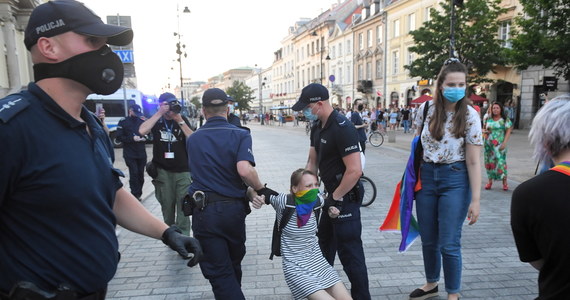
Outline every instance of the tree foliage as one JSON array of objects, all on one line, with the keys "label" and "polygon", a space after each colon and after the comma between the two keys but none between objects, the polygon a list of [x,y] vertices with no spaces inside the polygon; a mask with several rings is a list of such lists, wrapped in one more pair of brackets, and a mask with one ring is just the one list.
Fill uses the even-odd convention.
[{"label": "tree foliage", "polygon": [[[484,78],[490,72],[494,72],[494,67],[498,65],[504,65],[506,55],[497,36],[499,25],[497,19],[500,14],[504,13],[505,9],[499,8],[500,0],[476,1],[465,1],[462,7],[455,7],[455,54],[469,69],[471,80],[475,82],[490,81]],[[419,55],[411,64],[404,67],[410,71],[410,76],[414,77],[418,76],[424,79],[436,78],[444,61],[450,57],[450,32],[451,6],[450,1],[441,1],[441,11],[432,8],[430,12],[431,19],[423,24],[419,29],[410,32],[416,44],[408,50]]]},{"label": "tree foliage", "polygon": [[237,109],[240,111],[240,115],[244,111],[249,111],[250,107],[250,102],[254,99],[253,95],[254,91],[248,86],[244,82],[238,81],[233,81],[232,86],[227,89],[226,93],[234,98],[235,102],[238,103]]},{"label": "tree foliage", "polygon": [[195,96],[191,98],[190,102],[195,105],[197,109],[201,109],[202,104],[201,103],[200,98],[197,96]]},{"label": "tree foliage", "polygon": [[512,41],[512,47],[511,57],[515,65],[520,69],[526,69],[531,65],[543,66],[547,68],[551,67],[554,69],[557,76],[563,76],[566,80],[570,80],[570,0],[519,0],[523,7],[524,15],[516,18],[516,24],[518,28],[514,33],[514,37]]}]

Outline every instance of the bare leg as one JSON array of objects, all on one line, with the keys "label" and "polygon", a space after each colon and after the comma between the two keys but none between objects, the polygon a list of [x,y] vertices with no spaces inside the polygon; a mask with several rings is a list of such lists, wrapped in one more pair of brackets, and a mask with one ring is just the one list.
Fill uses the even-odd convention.
[{"label": "bare leg", "polygon": [[349,293],[345,286],[342,282],[339,282],[334,285],[326,290],[329,294],[333,296],[335,300],[351,300],[352,298]]}]

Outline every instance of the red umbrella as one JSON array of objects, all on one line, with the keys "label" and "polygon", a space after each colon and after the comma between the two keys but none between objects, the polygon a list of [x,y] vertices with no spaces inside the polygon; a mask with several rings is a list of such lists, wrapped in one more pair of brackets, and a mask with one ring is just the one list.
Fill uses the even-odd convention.
[{"label": "red umbrella", "polygon": [[412,101],[411,104],[420,104],[433,99],[432,97],[426,94],[424,94],[417,98]]},{"label": "red umbrella", "polygon": [[483,97],[476,94],[471,94],[469,97],[474,103],[488,101],[488,99]]}]

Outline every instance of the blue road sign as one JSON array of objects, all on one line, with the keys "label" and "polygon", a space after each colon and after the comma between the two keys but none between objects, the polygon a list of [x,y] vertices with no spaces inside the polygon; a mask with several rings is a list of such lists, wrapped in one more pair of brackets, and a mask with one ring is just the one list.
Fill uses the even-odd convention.
[{"label": "blue road sign", "polygon": [[114,50],[114,51],[119,57],[123,63],[134,63],[134,59],[133,50]]}]

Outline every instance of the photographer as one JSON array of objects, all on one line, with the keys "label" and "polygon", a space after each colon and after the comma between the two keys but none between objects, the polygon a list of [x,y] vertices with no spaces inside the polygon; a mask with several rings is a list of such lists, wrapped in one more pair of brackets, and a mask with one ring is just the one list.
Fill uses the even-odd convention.
[{"label": "photographer", "polygon": [[181,200],[186,193],[191,182],[188,166],[186,146],[186,140],[193,132],[190,128],[188,120],[180,114],[181,108],[180,103],[172,93],[163,93],[159,98],[159,107],[156,113],[150,118],[140,125],[139,130],[140,135],[145,135],[152,131],[153,139],[153,155],[152,162],[156,168],[157,172],[157,176],[153,178],[152,182],[155,187],[155,193],[157,199],[161,205],[164,221],[169,225],[175,224],[181,229],[184,234],[189,234],[190,230],[190,221],[188,217],[184,216],[181,206]]}]

